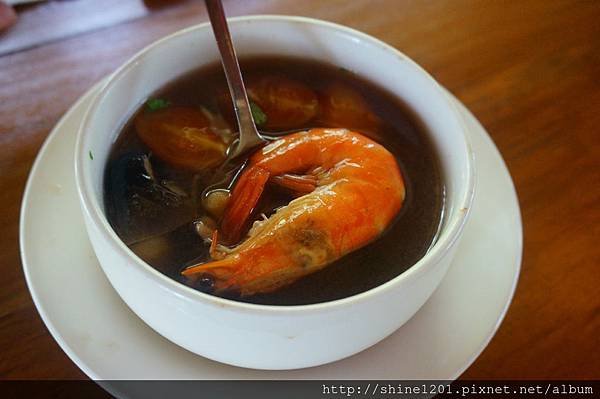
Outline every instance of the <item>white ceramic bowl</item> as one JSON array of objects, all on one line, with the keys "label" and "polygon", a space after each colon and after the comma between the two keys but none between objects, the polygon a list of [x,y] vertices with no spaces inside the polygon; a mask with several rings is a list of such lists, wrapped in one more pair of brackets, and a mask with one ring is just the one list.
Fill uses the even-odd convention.
[{"label": "white ceramic bowl", "polygon": [[110,226],[104,213],[103,192],[103,177],[109,151],[124,123],[148,96],[168,82],[191,70],[219,59],[211,28],[204,24],[175,33],[145,48],[116,71],[101,89],[87,113],[78,135],[76,150],[76,182],[89,237],[102,268],[115,289],[131,309],[153,329],[171,341],[197,354],[228,364],[261,369],[290,369],[319,365],[352,355],[380,341],[405,323],[426,301],[438,285],[449,267],[472,201],[474,182],[470,150],[459,114],[438,85],[424,70],[395,49],[376,39],[346,27],[312,19],[278,16],[254,16],[230,19],[230,29],[239,55],[275,54],[301,57],[329,62],[355,72],[396,94],[418,115],[431,137],[441,162],[447,197],[446,210],[443,227],[436,244],[423,258],[403,274],[384,284],[361,294],[325,303],[297,306],[270,306],[241,303],[198,292],[165,276],[145,263],[123,244]]}]

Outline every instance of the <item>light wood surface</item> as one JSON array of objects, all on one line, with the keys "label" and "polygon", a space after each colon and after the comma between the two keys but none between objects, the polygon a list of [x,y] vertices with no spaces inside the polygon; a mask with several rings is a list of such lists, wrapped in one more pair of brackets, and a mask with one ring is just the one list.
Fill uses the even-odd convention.
[{"label": "light wood surface", "polygon": [[[309,16],[344,24],[386,41],[417,61],[467,106],[485,126],[503,154],[518,191],[524,226],[524,252],[521,277],[514,300],[500,329],[485,351],[461,377],[470,379],[575,378],[600,378],[600,180],[600,1],[550,1],[438,0],[434,1],[368,0],[363,1],[225,0],[228,16],[248,14],[284,14]],[[202,1],[79,0],[64,2],[46,2],[17,8],[20,21],[0,37],[0,270],[0,378],[87,378],[60,349],[42,323],[26,287],[21,266],[18,240],[19,208],[27,175],[39,148],[61,115],[90,87],[147,44],[173,31],[208,20]]]}]

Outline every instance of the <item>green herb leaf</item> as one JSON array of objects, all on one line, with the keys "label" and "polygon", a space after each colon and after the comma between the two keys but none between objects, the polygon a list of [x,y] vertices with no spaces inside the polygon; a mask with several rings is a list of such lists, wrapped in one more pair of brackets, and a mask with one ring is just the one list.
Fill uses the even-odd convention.
[{"label": "green herb leaf", "polygon": [[89,157],[92,161],[94,159],[93,154],[91,150],[89,150],[89,151],[88,155],[89,153]]},{"label": "green herb leaf", "polygon": [[252,101],[250,101],[250,107],[252,115],[253,118],[256,125],[259,126],[264,125],[267,121],[267,116],[257,104]]},{"label": "green herb leaf", "polygon": [[152,99],[150,99],[146,102],[146,106],[147,110],[152,112],[155,111],[168,107],[170,104],[170,102],[164,99],[156,98]]}]

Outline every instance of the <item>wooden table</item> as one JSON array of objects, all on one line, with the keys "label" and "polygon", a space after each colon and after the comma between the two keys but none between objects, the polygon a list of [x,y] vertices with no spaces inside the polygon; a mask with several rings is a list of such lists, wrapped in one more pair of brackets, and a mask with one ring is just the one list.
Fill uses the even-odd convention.
[{"label": "wooden table", "polygon": [[[248,14],[290,14],[314,17],[344,24],[384,40],[412,57],[470,108],[488,130],[507,162],[519,195],[524,225],[524,253],[521,276],[514,300],[501,327],[487,349],[461,377],[471,379],[527,378],[600,379],[600,179],[600,1],[540,1],[448,0],[426,1],[366,0],[362,1],[224,0],[229,16]],[[82,93],[148,43],[177,30],[207,20],[202,1],[81,0],[64,2],[55,1],[19,8],[19,22],[0,38],[0,216],[1,233],[0,252],[0,378],[45,378],[78,379],[87,378],[58,346],[41,321],[25,285],[19,254],[19,208],[27,175],[40,146],[59,118]]]}]

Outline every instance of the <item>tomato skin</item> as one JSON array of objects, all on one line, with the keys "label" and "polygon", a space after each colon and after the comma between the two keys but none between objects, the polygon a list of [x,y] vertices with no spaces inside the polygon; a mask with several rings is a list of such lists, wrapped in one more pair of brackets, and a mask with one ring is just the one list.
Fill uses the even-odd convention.
[{"label": "tomato skin", "polygon": [[319,103],[316,93],[306,85],[298,81],[283,76],[273,75],[250,80],[248,87],[248,94],[251,100],[255,102],[267,116],[267,120],[264,126],[267,129],[291,129],[306,125],[312,119],[317,115]]},{"label": "tomato skin", "polygon": [[194,108],[174,106],[154,111],[143,111],[136,116],[134,122],[138,136],[158,158],[174,166],[195,172],[216,166],[224,161],[226,157],[227,145],[222,138],[213,132],[208,119],[200,110]]},{"label": "tomato skin", "polygon": [[371,111],[366,101],[359,92],[349,86],[336,82],[327,86],[319,95],[320,111],[317,117],[318,122],[328,127],[345,128],[356,130],[366,133],[376,134],[380,127],[381,123],[380,119]]},{"label": "tomato skin", "polygon": [[[257,126],[262,130],[287,130],[305,126],[317,115],[319,104],[317,94],[303,83],[280,75],[253,76],[247,80],[246,85],[249,100],[255,103],[267,117],[266,122]],[[224,118],[235,127],[235,118],[232,101],[228,93],[224,93],[218,97],[218,105]]]}]

